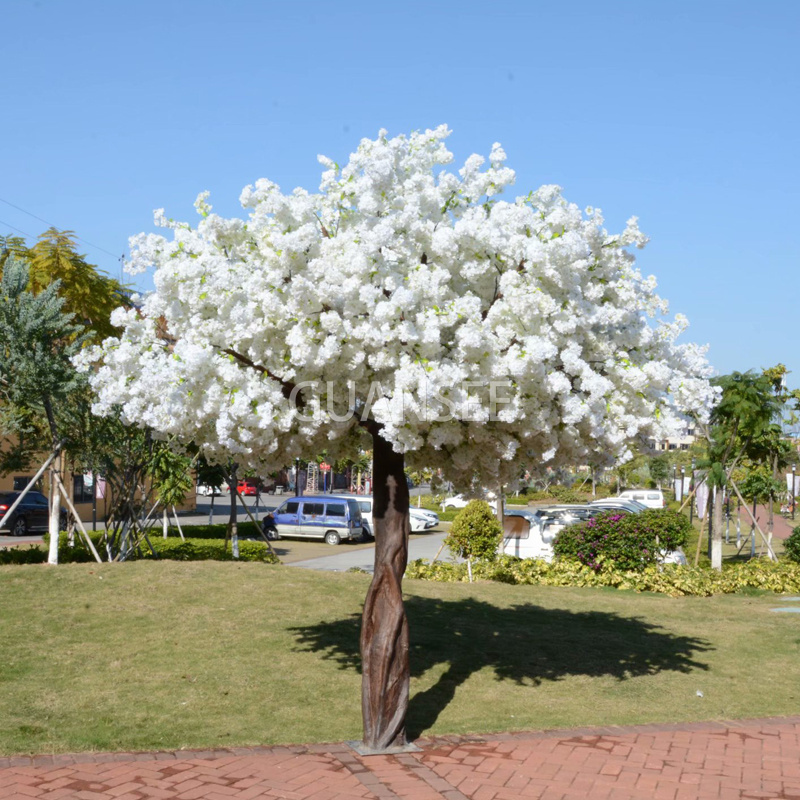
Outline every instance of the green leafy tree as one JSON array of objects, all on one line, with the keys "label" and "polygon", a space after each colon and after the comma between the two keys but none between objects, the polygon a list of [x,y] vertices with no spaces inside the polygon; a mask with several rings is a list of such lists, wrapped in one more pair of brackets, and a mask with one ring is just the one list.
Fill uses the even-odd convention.
[{"label": "green leafy tree", "polygon": [[784,487],[781,481],[774,479],[770,470],[767,466],[761,466],[749,472],[742,482],[740,488],[744,498],[754,503],[771,503],[778,499],[784,491]]},{"label": "green leafy tree", "polygon": [[668,480],[670,472],[669,460],[664,456],[656,456],[650,459],[649,468],[651,479],[661,488],[662,483]]},{"label": "green leafy tree", "polygon": [[472,500],[455,517],[445,543],[454,553],[467,560],[470,582],[472,581],[472,571],[471,566],[473,560],[491,560],[495,558],[502,536],[502,526],[493,513],[488,503],[480,500]]},{"label": "green leafy tree", "polygon": [[732,474],[743,458],[753,451],[754,443],[767,434],[781,408],[780,399],[775,395],[773,381],[768,374],[749,371],[744,373],[736,372],[717,378],[714,382],[721,390],[720,399],[711,413],[707,457],[698,462],[698,467],[707,471],[707,479],[709,487],[718,489],[713,509],[712,532],[710,545],[712,567],[721,571],[722,563],[723,489],[729,484]]},{"label": "green leafy tree", "polygon": [[[83,326],[75,323],[72,314],[64,311],[65,300],[59,294],[60,284],[57,280],[37,294],[29,291],[29,264],[13,257],[7,260],[0,283],[0,388],[4,426],[11,433],[16,427],[22,434],[30,434],[36,429],[41,435],[44,425],[34,425],[33,420],[44,418],[49,439],[48,449],[55,453],[60,451],[62,430],[59,419],[61,410],[68,405],[68,398],[85,387],[85,376],[77,373],[69,359],[81,349],[87,338]],[[58,488],[61,468],[60,452],[50,468],[50,563],[57,563],[60,501]]]},{"label": "green leafy tree", "polygon": [[163,536],[167,539],[169,508],[182,503],[193,486],[192,467],[192,460],[186,456],[171,449],[167,442],[158,442],[153,447],[151,460],[148,466],[148,473],[158,501],[162,506],[162,516]]},{"label": "green leafy tree", "polygon": [[29,280],[27,288],[34,294],[38,294],[59,280],[58,294],[64,299],[64,311],[75,314],[75,321],[91,331],[93,339],[100,340],[119,332],[111,325],[110,316],[114,309],[129,302],[126,288],[117,281],[101,272],[78,252],[74,233],[51,228],[39,236],[36,244],[29,248],[21,237],[0,237],[0,269],[5,269],[5,264],[12,258],[26,262],[29,268]]}]

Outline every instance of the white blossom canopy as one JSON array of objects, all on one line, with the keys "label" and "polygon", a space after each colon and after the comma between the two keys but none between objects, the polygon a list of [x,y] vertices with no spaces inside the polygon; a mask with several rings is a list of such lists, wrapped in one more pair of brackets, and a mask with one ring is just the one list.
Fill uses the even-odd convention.
[{"label": "white blossom canopy", "polygon": [[298,189],[287,195],[266,179],[244,189],[240,198],[249,218],[224,219],[212,213],[203,193],[195,204],[202,218],[196,227],[155,216],[169,234],[133,236],[130,272],[155,267],[155,292],[144,297],[138,310],[117,310],[113,319],[123,333],[82,356],[84,369],[95,363],[96,414],[121,406],[125,419],[200,445],[210,459],[233,458],[249,466],[274,469],[324,449],[334,456],[354,450],[360,436],[359,420],[368,415],[409,464],[442,469],[457,484],[506,481],[525,467],[607,462],[623,453],[632,438],[671,434],[681,412],[702,413],[714,402],[704,348],[675,342],[688,323],[682,316],[666,322],[667,305],[655,293],[655,278],[641,276],[627,247],[645,245],[634,217],[618,236],[606,232],[600,212],[565,202],[557,186],[547,186],[513,201],[495,199],[515,180],[502,148],[495,143],[488,162],[474,154],[456,174],[443,168],[453,160],[444,143],[450,131],[444,126],[422,133],[363,141],[344,168],[320,156],[325,169],[318,194]]}]

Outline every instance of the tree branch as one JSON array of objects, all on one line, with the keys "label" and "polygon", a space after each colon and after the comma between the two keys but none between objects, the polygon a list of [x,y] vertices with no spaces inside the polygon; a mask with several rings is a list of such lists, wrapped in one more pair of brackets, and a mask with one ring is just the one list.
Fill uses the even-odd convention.
[{"label": "tree branch", "polygon": [[222,349],[222,352],[232,357],[240,363],[261,373],[280,384],[282,394],[287,400],[294,401],[297,408],[303,409],[306,404],[304,399],[300,393],[296,391],[297,387],[295,383],[280,378],[272,373],[266,368],[254,362],[248,357],[230,348]]}]

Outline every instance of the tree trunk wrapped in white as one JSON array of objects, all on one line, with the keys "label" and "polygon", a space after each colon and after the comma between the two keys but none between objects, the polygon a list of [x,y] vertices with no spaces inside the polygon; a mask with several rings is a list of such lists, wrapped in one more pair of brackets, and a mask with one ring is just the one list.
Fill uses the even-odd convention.
[{"label": "tree trunk wrapped in white", "polygon": [[[567,203],[554,185],[509,201],[497,198],[515,179],[500,145],[494,145],[488,162],[473,154],[458,172],[447,171],[446,126],[405,136],[364,140],[343,168],[325,157],[320,191],[283,194],[275,183],[261,179],[240,195],[248,219],[224,219],[212,213],[204,193],[195,204],[202,218],[196,228],[155,215],[170,236],[143,234],[133,238],[130,272],[155,267],[155,292],[143,298],[140,308],[115,313],[122,335],[85,355],[82,364],[100,363],[94,379],[99,414],[121,405],[125,419],[198,444],[207,458],[219,462],[229,458],[267,472],[324,449],[332,460],[374,445],[378,568],[364,614],[372,627],[362,643],[366,745],[374,749],[402,743],[408,677],[406,627],[400,594],[408,526],[408,492],[398,485],[404,467],[440,469],[456,486],[500,486],[518,477],[524,465],[611,464],[635,437],[663,438],[676,430],[676,410],[705,410],[712,398],[703,348],[674,341],[687,324],[683,318],[665,321],[666,306],[655,294],[655,279],[641,276],[627,247],[645,244],[634,218],[620,235],[606,232],[600,212]],[[375,675],[388,679],[392,689],[378,702]],[[374,647],[376,637],[391,645]]]}]

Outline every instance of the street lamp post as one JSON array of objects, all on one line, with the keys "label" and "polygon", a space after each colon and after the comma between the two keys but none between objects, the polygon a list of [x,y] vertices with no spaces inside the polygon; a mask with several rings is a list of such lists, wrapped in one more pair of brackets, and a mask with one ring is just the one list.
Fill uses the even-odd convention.
[{"label": "street lamp post", "polygon": [[681,465],[680,471],[681,469],[680,499],[682,503],[683,497],[685,482],[685,467]]},{"label": "street lamp post", "polygon": [[795,483],[796,465],[792,463],[792,483],[790,493],[791,491],[791,517],[793,521],[795,518]]}]

